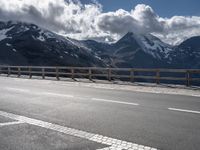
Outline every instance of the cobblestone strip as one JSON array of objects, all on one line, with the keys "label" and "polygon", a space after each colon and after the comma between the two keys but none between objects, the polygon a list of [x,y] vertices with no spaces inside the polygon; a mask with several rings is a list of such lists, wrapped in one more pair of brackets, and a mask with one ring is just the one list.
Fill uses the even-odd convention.
[{"label": "cobblestone strip", "polygon": [[138,144],[120,140],[112,138],[97,134],[91,133],[84,131],[76,129],[70,128],[55,124],[34,119],[23,116],[18,115],[1,111],[0,110],[0,115],[15,120],[29,124],[53,130],[59,132],[69,135],[85,139],[98,143],[106,145],[108,145],[108,147],[100,150],[157,150],[156,148],[148,147],[149,146],[138,145]]}]

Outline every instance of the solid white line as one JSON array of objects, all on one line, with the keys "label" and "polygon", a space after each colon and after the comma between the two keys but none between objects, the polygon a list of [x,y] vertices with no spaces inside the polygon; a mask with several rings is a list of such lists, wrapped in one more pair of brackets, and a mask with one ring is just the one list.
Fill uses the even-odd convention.
[{"label": "solid white line", "polygon": [[92,100],[97,101],[103,102],[114,103],[128,105],[132,105],[137,106],[140,104],[136,103],[125,102],[112,100],[104,99],[96,98],[92,98]]},{"label": "solid white line", "polygon": [[61,97],[74,98],[74,96],[72,95],[63,94],[48,92],[43,92],[31,91],[26,89],[14,88],[6,87],[7,90],[16,92],[25,93],[39,95],[52,96]]},{"label": "solid white line", "polygon": [[67,127],[62,126],[60,125],[42,121],[40,120],[29,118],[27,117],[14,114],[1,111],[0,110],[0,115],[5,117],[10,118],[14,120],[18,120],[18,121],[26,123],[48,129],[52,130],[69,135],[81,138],[98,143],[106,145],[109,145],[108,149],[103,149],[106,150],[110,150],[109,148],[113,148],[112,150],[128,150],[132,149],[137,150],[144,150],[146,149],[157,150],[157,149],[149,147],[143,145],[139,145],[135,143],[124,141],[101,135],[87,132],[88,131],[84,131]]},{"label": "solid white line", "polygon": [[0,127],[5,126],[13,125],[25,123],[21,121],[16,121],[12,122],[0,123]]},{"label": "solid white line", "polygon": [[169,110],[176,111],[185,112],[189,113],[200,114],[200,111],[196,111],[183,109],[173,108],[168,108]]},{"label": "solid white line", "polygon": [[19,92],[26,93],[31,92],[29,90],[25,89],[16,88],[6,87],[5,89],[10,91]]}]

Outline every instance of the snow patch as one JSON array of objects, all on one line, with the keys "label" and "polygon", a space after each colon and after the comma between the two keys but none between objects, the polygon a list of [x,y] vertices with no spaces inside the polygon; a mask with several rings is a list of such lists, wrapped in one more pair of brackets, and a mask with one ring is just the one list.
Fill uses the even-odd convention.
[{"label": "snow patch", "polygon": [[150,34],[144,35],[138,35],[134,34],[132,35],[141,46],[145,52],[151,55],[155,58],[159,59],[166,58],[164,59],[169,59],[170,56],[170,52],[174,51],[173,50],[173,48],[169,45],[165,43],[164,43],[157,38]]},{"label": "snow patch", "polygon": [[44,37],[40,35],[41,36],[37,37],[37,39],[43,42],[45,41],[45,38]]},{"label": "snow patch", "polygon": [[66,51],[64,51],[65,54],[70,54]]},{"label": "snow patch", "polygon": [[[163,54],[164,56],[164,58],[169,58],[169,55],[172,50],[172,48],[168,48],[170,47],[166,44],[166,45],[158,40],[154,39],[156,40],[152,40],[148,38],[150,37],[144,37],[143,36],[142,41],[144,45],[146,50],[148,50],[145,52],[149,53],[156,58],[156,57],[160,57],[159,54]],[[150,43],[146,40],[151,40],[152,43]],[[146,39],[147,38],[149,39]]]},{"label": "snow patch", "polygon": [[95,55],[95,59],[96,58],[100,60],[102,60],[99,56]]},{"label": "snow patch", "polygon": [[0,31],[0,41],[1,41],[7,38],[11,38],[12,37],[8,37],[7,32],[11,30],[13,27],[10,28],[1,30]]},{"label": "snow patch", "polygon": [[38,35],[37,39],[43,42],[45,41],[45,39],[43,35],[44,35],[43,31],[41,30],[39,33],[39,37]]},{"label": "snow patch", "polygon": [[17,52],[17,50],[15,49],[11,49],[15,52]]},{"label": "snow patch", "polygon": [[89,51],[91,51],[91,49],[87,48],[84,44],[78,41],[68,38],[65,38],[68,40],[69,44],[70,44],[79,48],[83,48]]},{"label": "snow patch", "polygon": [[18,31],[16,33],[26,32],[27,31],[31,29],[24,25],[20,25],[22,26],[16,30]]},{"label": "snow patch", "polygon": [[8,43],[6,43],[6,46],[11,47],[12,47],[12,45]]},{"label": "snow patch", "polygon": [[80,57],[76,54],[69,54],[73,57],[78,58]]},{"label": "snow patch", "polygon": [[76,58],[78,58],[80,57],[76,54],[74,54],[75,59]]},{"label": "snow patch", "polygon": [[46,37],[47,38],[54,38],[54,35],[53,34],[49,32],[45,32],[44,34]]}]

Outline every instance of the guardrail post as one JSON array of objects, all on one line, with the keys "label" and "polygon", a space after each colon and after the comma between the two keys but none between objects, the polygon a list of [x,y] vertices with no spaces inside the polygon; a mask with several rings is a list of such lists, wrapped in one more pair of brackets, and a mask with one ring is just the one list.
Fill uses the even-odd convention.
[{"label": "guardrail post", "polygon": [[29,69],[29,76],[30,80],[32,77],[32,73],[30,72],[32,72],[32,68],[30,66]]},{"label": "guardrail post", "polygon": [[160,84],[160,70],[157,70],[156,73],[156,83],[159,84]]},{"label": "guardrail post", "polygon": [[89,71],[89,80],[92,80],[92,71],[90,67],[88,71]]},{"label": "guardrail post", "polygon": [[130,81],[133,82],[134,82],[134,69],[131,69],[130,72]]},{"label": "guardrail post", "polygon": [[45,79],[45,68],[42,68],[42,78]]},{"label": "guardrail post", "polygon": [[190,73],[187,69],[186,74],[186,86],[190,86]]},{"label": "guardrail post", "polygon": [[108,68],[108,80],[111,81],[111,74],[112,76],[111,68]]},{"label": "guardrail post", "polygon": [[22,76],[21,75],[21,69],[22,68],[18,67],[18,77]]},{"label": "guardrail post", "polygon": [[56,67],[56,76],[57,80],[60,80],[59,75],[59,69],[60,68]]},{"label": "guardrail post", "polygon": [[2,67],[0,67],[0,76],[2,73]]},{"label": "guardrail post", "polygon": [[11,72],[11,68],[9,66],[8,68],[8,72],[7,76],[10,76]]},{"label": "guardrail post", "polygon": [[71,68],[71,78],[74,79],[74,68]]}]

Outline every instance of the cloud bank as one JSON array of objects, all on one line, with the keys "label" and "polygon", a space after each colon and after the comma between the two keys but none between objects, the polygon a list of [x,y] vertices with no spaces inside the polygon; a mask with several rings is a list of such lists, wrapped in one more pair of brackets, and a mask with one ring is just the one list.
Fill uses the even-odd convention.
[{"label": "cloud bank", "polygon": [[192,36],[196,36],[200,35],[200,16],[174,16],[170,18],[163,18],[158,15],[150,6],[143,4],[139,4],[133,8],[130,12],[122,9],[116,10],[118,11],[104,13],[102,10],[103,6],[97,2],[95,2],[88,4],[83,4],[77,0],[0,0],[0,20],[6,21],[11,20],[16,21],[20,21],[37,24],[42,27],[63,35],[78,39],[96,39],[94,40],[113,42],[117,40],[121,37],[128,32],[134,32],[140,34],[152,33],[160,38],[164,41],[171,44],[175,44],[179,43],[185,39]]}]

